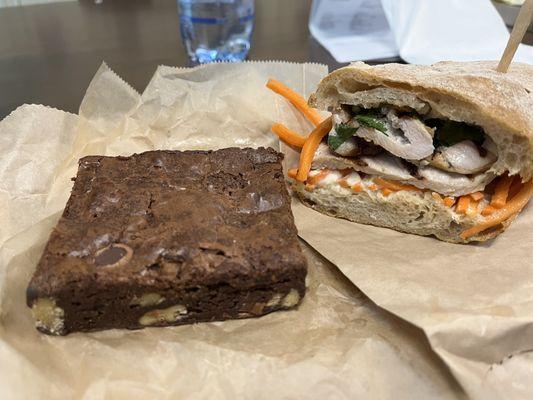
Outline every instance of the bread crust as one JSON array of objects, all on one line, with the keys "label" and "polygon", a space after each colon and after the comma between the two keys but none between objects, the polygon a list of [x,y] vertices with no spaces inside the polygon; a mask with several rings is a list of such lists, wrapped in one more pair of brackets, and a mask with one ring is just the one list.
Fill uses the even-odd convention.
[{"label": "bread crust", "polygon": [[365,104],[364,95],[358,92],[380,88],[384,88],[378,94],[412,108],[417,99],[429,106],[429,115],[477,125],[482,127],[495,143],[498,149],[499,158],[490,170],[498,175],[508,171],[510,175],[519,174],[524,182],[533,178],[533,85],[533,66],[514,62],[507,73],[496,72],[497,62],[440,62],[430,66],[395,64],[371,66],[361,62],[336,70],[321,81],[316,92],[309,98],[309,103],[312,107],[331,111],[340,104],[351,100],[359,105],[375,106],[375,98]]}]

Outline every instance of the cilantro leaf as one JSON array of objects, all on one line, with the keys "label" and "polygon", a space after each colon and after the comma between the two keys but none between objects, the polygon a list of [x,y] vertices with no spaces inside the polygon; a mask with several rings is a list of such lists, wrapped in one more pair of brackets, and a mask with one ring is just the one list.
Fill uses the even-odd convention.
[{"label": "cilantro leaf", "polygon": [[356,134],[357,128],[341,123],[336,126],[334,134],[330,133],[328,136],[328,145],[331,149],[335,150],[341,146],[344,142]]},{"label": "cilantro leaf", "polygon": [[387,128],[385,124],[377,119],[375,114],[361,114],[355,116],[356,121],[363,125],[373,128],[381,132],[387,136],[388,136],[387,132]]},{"label": "cilantro leaf", "polygon": [[430,120],[428,124],[436,128],[434,138],[434,147],[443,146],[451,146],[465,140],[470,140],[479,145],[481,145],[484,141],[484,137],[483,130],[477,126],[469,125],[465,123],[447,120],[446,121],[438,120]]}]

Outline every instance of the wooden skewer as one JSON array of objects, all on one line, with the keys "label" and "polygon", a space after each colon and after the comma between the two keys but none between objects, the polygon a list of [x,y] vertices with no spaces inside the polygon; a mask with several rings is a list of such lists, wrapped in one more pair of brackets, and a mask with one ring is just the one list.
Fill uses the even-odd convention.
[{"label": "wooden skewer", "polygon": [[522,7],[516,20],[511,34],[506,47],[498,65],[497,71],[506,73],[517,49],[523,38],[528,28],[533,16],[533,0],[526,0]]}]

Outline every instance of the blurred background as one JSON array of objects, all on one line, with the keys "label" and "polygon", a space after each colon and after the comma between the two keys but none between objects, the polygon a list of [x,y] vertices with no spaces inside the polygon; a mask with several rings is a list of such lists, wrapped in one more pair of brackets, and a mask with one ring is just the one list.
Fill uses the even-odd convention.
[{"label": "blurred background", "polygon": [[[76,113],[85,89],[103,60],[138,90],[142,90],[158,65],[190,66],[197,62],[193,47],[210,35],[221,35],[220,31],[208,33],[195,31],[195,29],[212,29],[221,16],[225,22],[230,11],[224,9],[221,15],[194,14],[201,12],[192,8],[178,10],[178,2],[190,4],[191,0],[0,0],[0,120],[22,103],[40,103]],[[407,48],[392,33],[379,0],[315,0],[314,5],[312,0],[257,0],[248,2],[241,0],[242,4],[235,20],[241,31],[240,40],[250,32],[251,38],[249,51],[245,40],[239,43],[238,56],[252,60],[278,60],[325,63],[333,70],[352,60],[363,59],[375,62],[417,59],[411,47]],[[496,8],[507,24],[511,26],[519,10],[516,5],[497,3]],[[385,6],[389,2],[397,9],[399,3],[383,0],[385,12],[390,19],[390,9]],[[341,22],[352,5],[354,11],[345,24]],[[523,42],[533,44],[533,33],[529,32]],[[420,46],[435,46],[431,40],[420,41]],[[476,0],[485,2],[495,9],[490,0]],[[460,5],[457,0],[450,0],[450,4]],[[472,5],[472,0],[461,2]],[[409,17],[402,22],[410,23]],[[227,3],[234,0],[221,0]]]}]

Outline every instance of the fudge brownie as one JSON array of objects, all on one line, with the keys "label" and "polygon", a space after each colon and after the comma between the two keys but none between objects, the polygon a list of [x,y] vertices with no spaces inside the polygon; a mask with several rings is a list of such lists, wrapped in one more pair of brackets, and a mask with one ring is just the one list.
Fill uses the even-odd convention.
[{"label": "fudge brownie", "polygon": [[306,260],[300,249],[281,166],[282,155],[272,149],[248,149],[229,148],[215,151],[151,151],[126,157],[89,156],[81,159],[70,198],[58,223],[51,235],[27,290],[27,305],[32,308],[38,330],[49,334],[62,335],[72,332],[120,328],[133,329],[259,316],[276,310],[293,308],[299,304],[305,293]]}]

